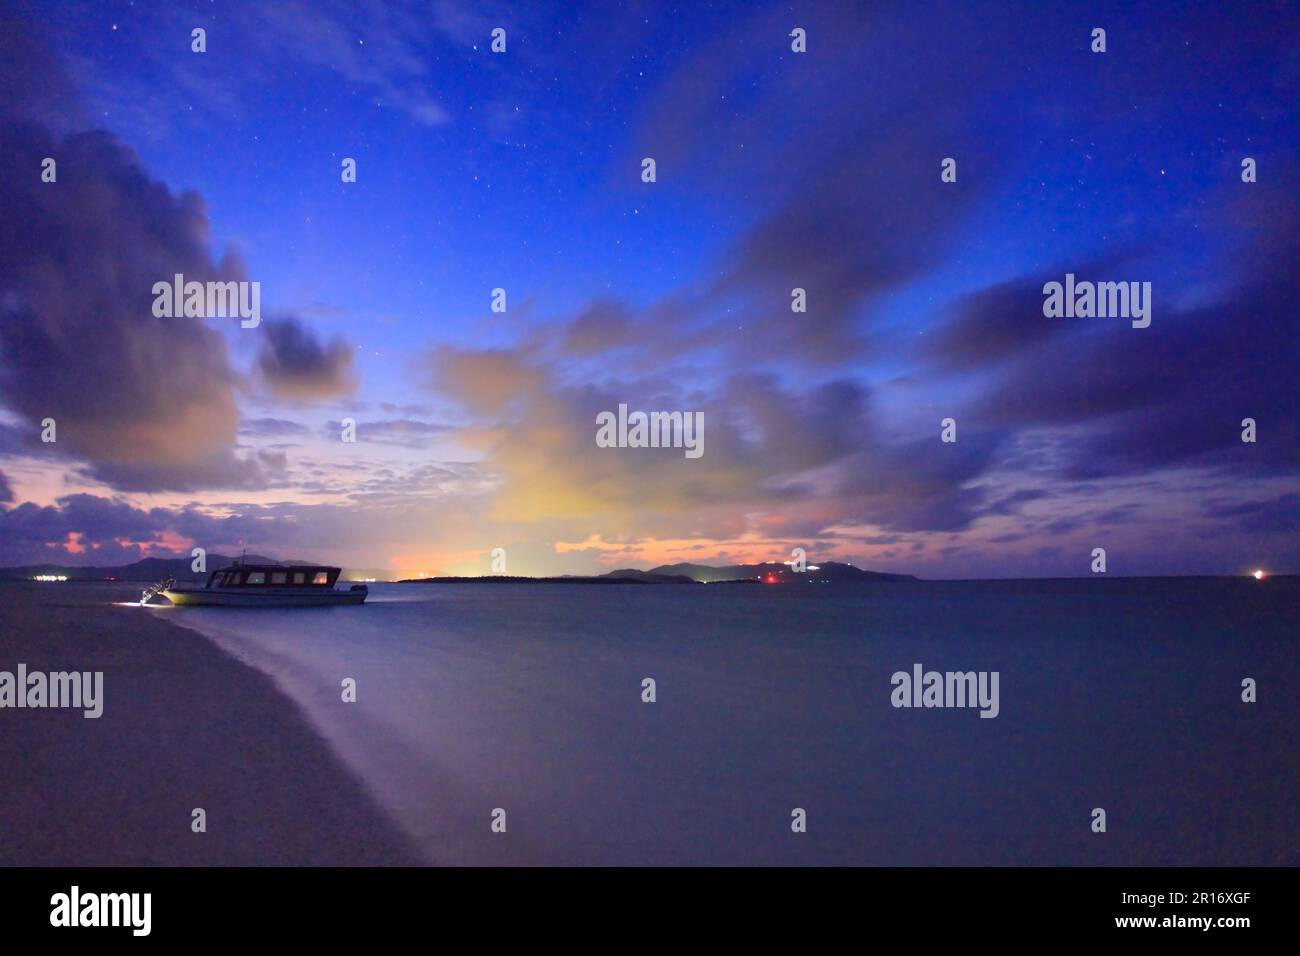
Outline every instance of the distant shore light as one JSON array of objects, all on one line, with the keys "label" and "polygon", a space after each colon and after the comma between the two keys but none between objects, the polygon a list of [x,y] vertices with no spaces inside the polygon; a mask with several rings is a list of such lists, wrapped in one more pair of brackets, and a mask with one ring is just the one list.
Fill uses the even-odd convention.
[{"label": "distant shore light", "polygon": [[1252,576],[1257,580],[1263,580],[1266,576],[1265,571],[1258,569],[1254,571]]}]

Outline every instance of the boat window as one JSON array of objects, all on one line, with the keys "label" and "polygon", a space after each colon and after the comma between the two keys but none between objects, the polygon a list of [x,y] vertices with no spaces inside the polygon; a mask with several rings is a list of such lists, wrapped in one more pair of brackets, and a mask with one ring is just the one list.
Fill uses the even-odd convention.
[{"label": "boat window", "polygon": [[222,577],[220,583],[220,587],[227,587],[234,586],[237,582],[237,575],[232,572],[226,572]]},{"label": "boat window", "polygon": [[305,584],[306,576],[304,572],[293,572],[293,583],[297,585]]},{"label": "boat window", "polygon": [[313,584],[320,585],[328,584],[328,573],[324,571],[320,571],[315,573],[313,581]]},{"label": "boat window", "polygon": [[272,572],[271,579],[271,584],[285,584],[287,579],[287,572]]},{"label": "boat window", "polygon": [[265,572],[261,571],[254,571],[248,573],[245,579],[245,584],[254,585],[260,585],[265,583]]}]

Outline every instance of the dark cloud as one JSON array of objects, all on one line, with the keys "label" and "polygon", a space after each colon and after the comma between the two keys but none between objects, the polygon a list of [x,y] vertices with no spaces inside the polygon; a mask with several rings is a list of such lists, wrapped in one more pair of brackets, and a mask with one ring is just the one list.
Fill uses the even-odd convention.
[{"label": "dark cloud", "polygon": [[274,396],[294,401],[322,401],[354,393],[357,384],[353,366],[353,349],[339,337],[324,345],[295,318],[267,319],[262,324],[263,341],[255,364],[260,377]]},{"label": "dark cloud", "polygon": [[631,331],[631,311],[624,303],[603,299],[590,303],[565,327],[563,346],[566,351],[581,355],[604,352],[628,345]]},{"label": "dark cloud", "polygon": [[[198,281],[240,279],[243,271],[234,258],[214,263],[207,246],[207,219],[201,199],[194,193],[175,194],[146,174],[133,153],[107,132],[77,133],[60,139],[39,125],[0,120],[0,221],[16,226],[0,232],[0,397],[34,428],[47,416],[56,420],[58,441],[44,451],[85,460],[91,476],[123,489],[145,491],[219,486],[252,487],[261,481],[256,464],[236,459],[233,450],[238,416],[233,393],[234,381],[223,336],[197,319],[154,317],[152,285],[180,273]],[[58,182],[41,182],[42,158],[57,159]]]},{"label": "dark cloud", "polygon": [[142,555],[140,543],[150,544],[158,542],[170,523],[164,513],[139,509],[122,500],[81,494],[60,498],[55,505],[46,506],[24,503],[0,512],[0,564],[20,564],[68,560],[92,562],[101,557],[111,560],[134,560]]},{"label": "dark cloud", "polygon": [[1137,520],[1141,517],[1141,509],[1139,505],[1130,503],[1089,515],[1094,524],[1103,526],[1107,525],[1124,524]]},{"label": "dark cloud", "polygon": [[1021,510],[1022,506],[1037,500],[1041,500],[1050,496],[1047,491],[1039,489],[1022,489],[1004,496],[991,503],[987,509],[990,514],[1001,515],[1005,516],[1018,514]]},{"label": "dark cloud", "polygon": [[[1060,437],[1050,455],[1035,455],[1036,462],[1075,480],[1144,473],[1177,466],[1209,467],[1238,475],[1293,472],[1300,466],[1294,421],[1296,395],[1300,395],[1300,365],[1277,358],[1295,352],[1295,317],[1300,311],[1300,204],[1295,173],[1287,172],[1265,183],[1221,189],[1206,204],[1206,219],[1226,248],[1221,269],[1206,278],[1215,291],[1187,299],[1185,286],[1177,280],[1155,278],[1152,284],[1152,325],[1138,330],[1120,318],[1047,318],[1042,315],[1044,281],[1061,281],[1067,270],[1082,279],[1152,280],[1152,253],[1179,240],[1178,235],[1160,235],[1143,254],[1132,247],[1073,265],[1063,264],[964,296],[931,334],[919,358],[944,373],[980,373],[983,385],[968,407],[977,420],[996,427],[1053,430]],[[1243,444],[1240,439],[1243,418],[1255,418],[1260,431],[1257,444]]]},{"label": "dark cloud", "polygon": [[[899,117],[893,127],[868,129],[828,159],[801,191],[746,234],[733,251],[716,291],[719,295],[740,294],[746,303],[746,322],[755,332],[738,340],[750,352],[788,354],[830,363],[859,355],[867,341],[860,311],[865,304],[925,273],[940,261],[956,240],[957,229],[973,201],[983,193],[978,183],[937,189],[940,159],[951,152],[954,140],[966,143],[962,161],[976,165],[993,145],[986,140],[969,141],[945,119],[923,125]],[[807,314],[791,313],[791,289],[807,291]],[[864,189],[864,169],[889,186],[882,189]]]},{"label": "dark cloud", "polygon": [[[636,156],[656,156],[662,181],[673,183],[682,168],[728,195],[745,195],[759,214],[715,269],[693,326],[708,328],[712,345],[724,344],[751,358],[832,365],[862,358],[880,333],[873,307],[956,252],[972,213],[1022,156],[1006,126],[979,121],[987,82],[1016,50],[992,49],[986,14],[946,9],[944,31],[901,9],[815,3],[801,9],[800,21],[816,39],[816,55],[786,55],[779,40],[789,32],[788,12],[774,7],[736,15],[734,26],[680,66],[659,87],[635,140]],[[949,156],[958,159],[958,182],[940,183],[940,162]],[[745,149],[746,144],[770,143],[773,129],[792,130],[790,141],[762,149]],[[791,289],[807,290],[807,314],[791,313]],[[771,62],[752,53],[773,46]],[[865,90],[865,95],[844,96],[845,89]]]},{"label": "dark cloud", "polygon": [[1206,517],[1238,525],[1244,531],[1255,534],[1275,534],[1294,535],[1300,532],[1300,493],[1287,493],[1272,498],[1245,502],[1221,498],[1214,498],[1203,502],[1203,511]]},{"label": "dark cloud", "polygon": [[998,283],[962,297],[944,316],[919,356],[922,360],[932,362],[945,372],[987,371],[1003,361],[1033,355],[1033,360],[1052,366],[1054,355],[1065,353],[1073,347],[1072,339],[1096,331],[1095,326],[1064,318],[1049,318],[1043,315],[1043,285],[1050,281],[1061,282],[1068,271],[1081,280],[1114,280],[1139,274],[1143,267],[1138,250],[1123,247],[1077,263],[1064,262],[1029,276]]},{"label": "dark cloud", "polygon": [[[197,319],[153,317],[153,284],[179,273],[199,281],[243,278],[238,260],[214,261],[208,247],[208,224],[202,201],[195,193],[176,194],[148,176],[131,150],[106,131],[55,134],[50,125],[64,125],[76,113],[71,85],[31,25],[39,20],[35,6],[10,4],[0,22],[0,221],[6,225],[0,233],[0,400],[27,425],[19,429],[21,445],[30,446],[43,418],[55,419],[58,441],[29,452],[82,461],[89,476],[123,489],[150,491],[214,486],[253,487],[262,481],[257,463],[239,460],[233,452],[237,419],[231,371],[223,337]],[[57,162],[57,181],[42,182],[42,162],[48,157]]]},{"label": "dark cloud", "polygon": [[1054,537],[1065,535],[1077,530],[1088,526],[1089,522],[1082,516],[1072,516],[1059,518],[1037,525],[1036,530],[1040,536],[1045,535]]},{"label": "dark cloud", "polygon": [[0,471],[0,504],[10,503],[15,500],[14,494],[12,488],[4,474]]},{"label": "dark cloud", "polygon": [[76,493],[58,498],[53,505],[43,506],[28,502],[0,511],[0,565],[18,565],[46,562],[74,564],[104,564],[127,563],[149,555],[169,556],[188,555],[190,540],[212,551],[242,545],[278,549],[294,538],[294,519],[281,508],[243,505],[230,514],[217,518],[191,507],[143,509],[121,498]]},{"label": "dark cloud", "polygon": [[[192,191],[177,194],[149,176],[133,152],[107,131],[58,134],[28,117],[57,115],[71,88],[26,21],[6,18],[0,30],[0,49],[14,57],[0,73],[0,221],[13,226],[0,233],[0,401],[28,424],[21,442],[30,453],[73,460],[85,477],[128,491],[188,491],[206,488],[257,488],[283,463],[266,457],[235,455],[239,417],[235,396],[241,378],[231,367],[224,336],[205,319],[153,316],[154,284],[180,274],[188,281],[244,281],[246,272],[236,254],[217,260],[209,249],[207,214],[202,199]],[[351,356],[340,342],[323,347],[291,320],[240,333],[265,336],[258,369],[276,394],[314,397],[347,389]],[[55,419],[58,442],[35,447],[31,440],[45,417]],[[57,162],[57,181],[42,182],[42,162],[47,156]],[[33,77],[14,67],[26,64],[38,72]]]},{"label": "dark cloud", "polygon": [[964,297],[954,308],[946,320],[931,337],[924,355],[948,371],[986,370],[996,363],[1014,357],[1050,339],[1066,336],[1071,330],[1067,320],[1045,318],[1042,313],[1042,281],[1035,277],[1001,283]]},{"label": "dark cloud", "polygon": [[[1154,282],[1152,326],[1135,330],[1123,319],[1074,319],[1078,332],[1040,347],[1027,335],[1018,344],[1024,349],[976,403],[975,412],[982,420],[1016,428],[1081,426],[1063,467],[1074,478],[1094,478],[1183,465],[1218,467],[1237,473],[1292,472],[1300,467],[1300,452],[1294,420],[1296,396],[1300,394],[1300,364],[1278,358],[1295,352],[1296,315],[1300,314],[1300,202],[1296,198],[1297,179],[1281,179],[1271,187],[1255,186],[1267,194],[1252,205],[1257,236],[1239,253],[1250,266],[1211,303],[1179,309],[1172,288]],[[1255,445],[1241,442],[1242,419],[1255,418],[1260,435]],[[1043,321],[1040,296],[1034,311],[1023,316],[1026,326]],[[1033,304],[1026,299],[1018,306],[1028,310]],[[1232,206],[1223,215],[1237,214]]]},{"label": "dark cloud", "polygon": [[974,482],[996,462],[1007,434],[992,430],[979,431],[967,426],[957,443],[943,443],[936,436],[891,443],[876,439],[844,463],[839,488],[844,524],[865,523],[890,531],[960,531],[970,526],[983,512],[989,493]]}]

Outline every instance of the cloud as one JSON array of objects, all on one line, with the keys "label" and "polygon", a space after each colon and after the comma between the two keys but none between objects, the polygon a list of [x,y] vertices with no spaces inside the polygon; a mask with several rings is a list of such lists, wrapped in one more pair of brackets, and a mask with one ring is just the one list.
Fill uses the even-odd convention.
[{"label": "cloud", "polygon": [[838,489],[844,524],[864,523],[890,531],[961,531],[971,526],[984,510],[988,499],[987,491],[975,482],[996,464],[1005,435],[994,431],[978,432],[968,426],[956,443],[941,443],[933,435],[897,442],[869,444],[844,464]]},{"label": "cloud", "polygon": [[[1294,425],[1295,396],[1300,394],[1300,364],[1277,359],[1295,352],[1295,316],[1300,313],[1300,264],[1295,237],[1300,231],[1299,177],[1290,175],[1249,187],[1258,193],[1247,205],[1253,234],[1235,253],[1234,260],[1250,264],[1228,275],[1212,302],[1179,306],[1170,286],[1154,281],[1152,326],[1135,330],[1123,319],[1046,319],[1027,293],[1030,283],[1018,283],[1014,295],[994,295],[1006,304],[1000,315],[991,314],[991,339],[1008,362],[973,406],[981,421],[1017,428],[1049,427],[1075,430],[1062,470],[1072,478],[1089,478],[1138,473],[1179,466],[1214,467],[1238,474],[1293,473],[1300,468],[1300,447]],[[1230,222],[1246,212],[1236,200],[1223,202],[1213,214],[1231,237]],[[1241,442],[1241,421],[1254,417],[1261,431],[1256,445]],[[1035,325],[1064,329],[1049,339],[1039,332],[1004,333],[1018,325],[1027,329]],[[963,351],[960,319],[957,334],[947,338],[948,355]]]},{"label": "cloud", "polygon": [[357,385],[353,362],[353,350],[343,339],[336,337],[327,344],[321,342],[295,318],[267,319],[262,324],[262,341],[255,365],[259,377],[274,397],[300,402],[322,401],[353,394]]},{"label": "cloud", "polygon": [[[731,252],[713,292],[720,297],[739,293],[745,302],[746,325],[755,331],[736,340],[738,345],[753,343],[750,352],[776,348],[817,362],[836,363],[862,354],[869,341],[860,309],[933,268],[955,241],[965,213],[980,194],[978,186],[948,193],[936,188],[938,164],[918,163],[918,157],[941,157],[960,134],[942,117],[932,126],[909,119],[889,128],[871,128],[827,158],[799,192],[744,235]],[[963,161],[978,163],[992,144],[985,140],[967,147]],[[805,289],[808,313],[791,313],[791,289]],[[863,169],[890,185],[887,189],[863,189]]]},{"label": "cloud", "polygon": [[1050,497],[1049,493],[1040,489],[1021,489],[1005,495],[991,503],[988,509],[990,514],[1002,515],[1006,516],[1019,514],[1023,506],[1034,501]]},{"label": "cloud", "polygon": [[632,330],[630,321],[631,311],[625,304],[610,299],[601,299],[589,304],[573,319],[568,323],[564,331],[563,348],[567,351],[579,355],[602,353],[628,345]]},{"label": "cloud", "polygon": [[429,413],[430,409],[427,405],[419,404],[399,404],[386,401],[378,402],[378,408],[386,414],[403,416],[418,415],[424,415]]},{"label": "cloud", "polygon": [[[411,448],[423,448],[428,446],[432,439],[449,432],[449,426],[409,419],[392,419],[367,422],[358,422],[356,426],[357,443],[369,442]],[[330,421],[322,427],[321,432],[324,437],[338,441],[343,425],[338,421]]]},{"label": "cloud", "polygon": [[82,494],[63,497],[53,507],[26,503],[0,511],[0,562],[11,565],[70,559],[80,561],[86,556],[96,560],[102,557],[111,561],[131,561],[143,556],[148,547],[160,542],[167,523],[160,515],[137,508],[122,500]]},{"label": "cloud", "polygon": [[492,415],[506,411],[511,406],[543,397],[550,376],[544,369],[534,366],[525,352],[509,349],[460,349],[440,346],[432,354],[429,366],[437,390],[451,394],[476,413]]},{"label": "cloud", "polygon": [[[48,89],[6,66],[0,73],[0,221],[22,225],[0,234],[0,399],[18,420],[12,427],[25,454],[73,461],[85,477],[121,490],[153,492],[261,487],[286,465],[282,455],[236,455],[239,416],[235,397],[243,377],[232,368],[223,334],[206,319],[153,316],[153,285],[181,273],[189,281],[243,281],[246,270],[236,253],[218,260],[209,248],[209,224],[203,200],[194,192],[175,193],[149,175],[133,152],[106,130],[59,135],[25,116],[42,112],[42,91],[53,109],[69,91],[60,71],[25,24],[14,22],[1,32],[0,43],[18,62],[49,68]],[[351,388],[351,355],[340,341],[324,347],[292,319],[264,323],[262,347],[257,370],[274,395],[308,398],[338,394]],[[57,442],[37,445],[35,438],[44,420],[54,419]],[[44,158],[57,162],[55,182],[41,181]]]},{"label": "cloud", "polygon": [[[803,8],[799,17],[818,47],[806,56],[788,54],[789,12],[775,6],[737,17],[731,28],[673,69],[652,94],[624,165],[645,156],[657,157],[661,179],[674,185],[682,178],[747,198],[756,215],[710,274],[716,277],[696,291],[704,308],[691,323],[719,344],[748,357],[832,366],[866,357],[878,338],[883,299],[933,270],[958,248],[971,215],[999,184],[989,170],[1004,171],[1018,154],[1008,128],[981,123],[979,106],[991,65],[979,53],[981,27],[974,13],[949,9],[945,31],[901,10],[823,4]],[[960,156],[958,184],[939,183],[940,160]],[[807,314],[791,313],[791,291],[799,287],[807,292]],[[863,63],[872,63],[870,84],[862,79]],[[782,131],[778,144],[770,143],[774,128]],[[755,57],[754,50],[770,50],[770,57]]]},{"label": "cloud", "polygon": [[1257,534],[1295,535],[1300,532],[1300,493],[1290,492],[1266,499],[1250,501],[1233,500],[1215,497],[1203,503],[1203,512],[1208,518],[1225,520],[1239,525],[1242,530]]},{"label": "cloud", "polygon": [[[875,424],[870,393],[852,380],[838,379],[795,389],[769,373],[734,373],[711,390],[660,379],[616,379],[566,384],[561,366],[517,352],[442,348],[435,358],[435,388],[461,404],[477,426],[485,454],[482,467],[503,477],[493,513],[523,522],[563,520],[571,541],[590,535],[735,538],[759,528],[765,533],[813,536],[850,514],[892,530],[950,529],[969,525],[982,493],[964,487],[990,465],[998,441],[973,439],[956,449],[931,438],[902,441],[889,437]],[[608,449],[595,445],[597,413],[616,410],[621,402],[633,410],[703,412],[705,454],[688,460],[679,449]]]},{"label": "cloud", "polygon": [[[1036,277],[999,283],[965,296],[955,305],[928,344],[923,357],[933,361],[946,371],[986,370],[997,363],[1016,356],[1048,340],[1065,335],[1071,329],[1065,322],[1048,320],[1042,316],[1042,282]],[[1092,275],[1096,272],[1081,271],[1080,275]]]},{"label": "cloud", "polygon": [[[303,77],[326,96],[360,94],[363,103],[396,112],[421,126],[439,126],[451,118],[439,94],[438,62],[446,60],[448,36],[423,3],[376,0],[284,0],[274,4],[236,4],[219,12],[161,5],[135,5],[128,27],[115,34],[120,57],[132,64],[131,70],[80,56],[74,65],[98,115],[110,113],[119,129],[138,139],[154,139],[165,133],[184,134],[171,127],[203,119],[243,122],[259,93],[289,72]],[[208,54],[201,56],[189,53],[190,31],[197,26],[206,29]],[[179,92],[196,113],[183,117],[175,114],[173,97]],[[236,65],[233,69],[213,68],[214,56]]]},{"label": "cloud", "polygon": [[112,565],[132,562],[147,556],[185,557],[196,544],[211,553],[237,554],[241,550],[284,558],[299,557],[361,567],[428,568],[431,548],[473,556],[487,553],[481,498],[450,488],[475,479],[474,467],[454,464],[421,465],[406,476],[367,480],[359,504],[248,503],[235,501],[214,504],[209,508],[196,505],[144,508],[118,496],[79,494],[63,496],[44,506],[26,502],[11,508],[0,508],[0,567],[50,562],[72,565]]},{"label": "cloud", "polygon": [[14,501],[15,497],[12,488],[4,474],[0,471],[0,504],[6,504]]},{"label": "cloud", "polygon": [[[59,138],[40,125],[0,118],[0,221],[21,226],[0,233],[0,399],[34,429],[45,418],[55,419],[58,443],[44,446],[45,452],[85,460],[89,475],[118,488],[143,491],[213,487],[255,487],[263,480],[258,464],[233,455],[238,416],[234,396],[235,379],[221,334],[195,318],[156,318],[152,313],[152,284],[180,273],[198,281],[243,279],[242,265],[232,257],[215,262],[207,246],[208,223],[202,200],[194,193],[175,194],[146,174],[134,154],[107,132],[78,133]],[[42,158],[57,159],[58,182],[41,182]]]},{"label": "cloud", "polygon": [[244,7],[233,17],[242,39],[254,49],[253,62],[278,62],[289,56],[320,70],[336,72],[343,80],[367,90],[376,100],[405,113],[422,125],[439,125],[450,117],[442,103],[432,94],[438,87],[434,69],[439,20],[418,4],[390,3],[379,0],[327,0],[320,2],[289,0],[282,3]]},{"label": "cloud", "polygon": [[0,564],[15,565],[44,562],[99,565],[131,562],[147,556],[172,556],[187,553],[193,541],[213,551],[244,542],[275,543],[276,536],[291,533],[291,523],[271,509],[255,508],[223,517],[214,517],[192,508],[141,508],[122,498],[81,493],[59,497],[53,505],[41,506],[28,502],[0,511]]},{"label": "cloud", "polygon": [[293,421],[268,417],[246,420],[240,424],[239,433],[250,437],[267,438],[280,438],[303,437],[310,434],[310,429],[305,425]]}]

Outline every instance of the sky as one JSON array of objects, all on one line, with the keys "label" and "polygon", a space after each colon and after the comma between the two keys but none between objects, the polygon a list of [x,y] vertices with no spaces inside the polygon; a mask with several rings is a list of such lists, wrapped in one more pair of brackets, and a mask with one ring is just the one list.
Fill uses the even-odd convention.
[{"label": "sky", "polygon": [[[0,565],[125,563],[141,557],[240,551],[407,573],[487,573],[497,547],[513,574],[597,573],[624,567],[809,558],[934,577],[1084,576],[1103,547],[1110,575],[1300,572],[1297,321],[1300,311],[1300,14],[1282,2],[1207,10],[1196,4],[683,3],[95,2],[0,0]],[[262,320],[153,315],[153,284],[179,273],[192,280],[258,282]],[[596,416],[619,408],[703,414],[705,450],[598,446]],[[1044,283],[1082,280],[1151,283],[1149,328],[1120,317],[1044,316]],[[792,311],[793,289],[806,290],[806,312]]]}]

